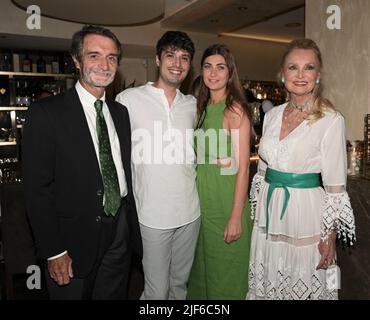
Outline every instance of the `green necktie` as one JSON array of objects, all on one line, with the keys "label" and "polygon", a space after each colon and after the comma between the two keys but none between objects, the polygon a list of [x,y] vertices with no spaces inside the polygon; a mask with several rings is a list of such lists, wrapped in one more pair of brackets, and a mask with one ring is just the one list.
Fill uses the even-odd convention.
[{"label": "green necktie", "polygon": [[110,215],[115,216],[121,204],[121,200],[120,191],[117,173],[115,165],[113,160],[109,138],[107,127],[103,114],[102,109],[103,105],[103,101],[97,100],[94,104],[96,111],[96,127],[98,139],[99,151],[99,157],[100,163],[103,182],[104,190],[105,201],[104,208],[106,215]]}]

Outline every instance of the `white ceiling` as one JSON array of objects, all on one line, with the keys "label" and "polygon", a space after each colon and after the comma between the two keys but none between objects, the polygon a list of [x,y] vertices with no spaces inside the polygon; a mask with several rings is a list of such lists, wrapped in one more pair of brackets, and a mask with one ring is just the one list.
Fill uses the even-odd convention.
[{"label": "white ceiling", "polygon": [[167,0],[165,18],[161,20],[162,27],[169,29],[178,29],[190,31],[249,38],[258,38],[281,42],[287,42],[295,38],[304,37],[304,8],[305,0]]},{"label": "white ceiling", "polygon": [[255,37],[257,38],[275,41],[290,41],[294,39],[301,38],[305,37],[305,10],[303,6],[299,8],[269,19],[244,28],[242,28],[234,32],[234,36],[238,35],[251,38]]},{"label": "white ceiling", "polygon": [[165,0],[131,0],[127,1],[111,0],[104,0],[104,2],[100,0],[65,0],[61,1],[41,0],[11,0],[13,4],[26,11],[30,5],[37,5],[40,9],[42,15],[46,17],[56,18],[62,20],[87,24],[98,24],[108,26],[132,26],[142,24],[148,24],[159,20],[164,17],[165,4]]},{"label": "white ceiling", "polygon": [[[153,11],[153,15],[159,21],[163,29],[173,29],[214,34],[220,36],[226,36],[250,38],[280,42],[287,42],[295,38],[304,37],[304,6],[305,0],[157,0],[104,0],[104,8],[101,0],[88,0],[90,10],[86,10],[86,0],[65,0],[58,2],[47,0],[11,0],[25,5],[29,3],[42,5],[42,13],[47,11],[47,6],[55,14],[59,13],[54,7],[67,6],[73,4],[74,12],[80,13],[72,17],[74,21],[81,15],[85,21],[90,17],[96,23],[97,17],[95,8],[101,8],[102,22],[107,22],[106,17],[136,17],[127,22],[147,20],[149,16],[147,10],[143,16],[135,6],[128,6],[128,3],[133,3],[139,1],[141,6],[145,1],[150,9],[150,4],[164,2],[164,12]],[[70,40],[39,37],[31,37],[23,35],[5,35],[0,33],[0,47],[17,48],[65,50],[69,48]],[[142,58],[152,53],[151,48],[144,46],[133,46],[133,48],[126,47],[126,55],[130,57],[130,52],[137,56],[138,52],[142,52]],[[298,27],[286,27],[287,24],[298,24]],[[125,25],[125,20],[120,22]]]},{"label": "white ceiling", "polygon": [[[35,4],[40,7],[42,16],[55,17],[62,20],[110,26],[128,26],[149,24],[160,20],[162,28],[225,35],[251,37],[263,37],[278,40],[288,40],[304,36],[304,8],[305,0],[125,0],[104,0],[104,6],[100,0],[65,0],[58,2],[47,0],[10,0],[18,7],[25,9],[30,5]],[[287,24],[293,26],[286,28]]]}]

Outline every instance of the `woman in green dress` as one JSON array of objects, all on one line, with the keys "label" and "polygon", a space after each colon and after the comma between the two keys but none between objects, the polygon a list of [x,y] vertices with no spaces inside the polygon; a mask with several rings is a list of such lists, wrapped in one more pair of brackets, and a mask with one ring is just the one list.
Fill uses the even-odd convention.
[{"label": "woman in green dress", "polygon": [[200,199],[201,215],[201,227],[196,252],[188,286],[188,299],[245,299],[248,286],[248,269],[251,225],[250,208],[247,197],[249,174],[250,141],[252,132],[251,125],[251,116],[246,103],[244,93],[239,81],[234,58],[228,48],[220,43],[206,49],[201,60],[202,74],[202,79],[199,90],[197,107],[198,115],[198,122],[195,134],[195,143],[197,155],[197,187]]}]

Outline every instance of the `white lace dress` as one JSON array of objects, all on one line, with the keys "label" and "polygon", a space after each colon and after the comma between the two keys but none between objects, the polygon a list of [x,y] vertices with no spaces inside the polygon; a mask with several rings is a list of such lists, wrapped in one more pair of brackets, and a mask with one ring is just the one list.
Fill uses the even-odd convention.
[{"label": "white lace dress", "polygon": [[[260,142],[259,155],[259,170],[253,180],[251,190],[252,217],[254,224],[252,235],[249,271],[249,292],[246,299],[337,299],[337,288],[328,283],[328,273],[334,269],[316,270],[320,257],[318,246],[319,240],[325,238],[332,230],[336,230],[338,237],[351,242],[355,240],[355,230],[353,213],[348,196],[345,190],[346,180],[346,152],[344,120],[338,112],[327,112],[323,118],[310,125],[305,121],[280,142],[279,138],[285,104],[272,109],[265,115],[263,134]],[[270,201],[268,234],[266,238],[266,198],[269,184],[264,180],[264,172],[267,166],[278,171],[293,173],[321,173],[322,181],[325,189],[319,187],[308,189],[288,188],[290,197],[284,217],[280,219],[284,198],[284,191],[281,187],[274,190]]]}]

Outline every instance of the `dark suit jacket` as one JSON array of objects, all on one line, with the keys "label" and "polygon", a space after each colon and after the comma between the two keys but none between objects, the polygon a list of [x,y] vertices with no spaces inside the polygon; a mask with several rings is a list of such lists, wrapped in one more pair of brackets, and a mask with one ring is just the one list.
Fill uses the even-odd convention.
[{"label": "dark suit jacket", "polygon": [[[76,90],[73,88],[68,91],[59,95],[40,100],[29,108],[24,128],[22,145],[23,157],[23,171],[27,211],[34,234],[37,251],[39,258],[47,258],[68,250],[69,254],[73,260],[73,266],[75,277],[85,277],[91,269],[97,255],[100,228],[99,217],[104,215],[102,203],[103,187],[98,161],[84,112]],[[132,190],[132,181],[130,161],[131,155],[131,132],[128,112],[121,104],[111,101],[106,101],[116,129],[120,142],[123,165],[127,182],[129,206],[128,218],[130,233],[130,242],[135,252],[141,257],[142,251],[142,246],[136,208]]]}]

